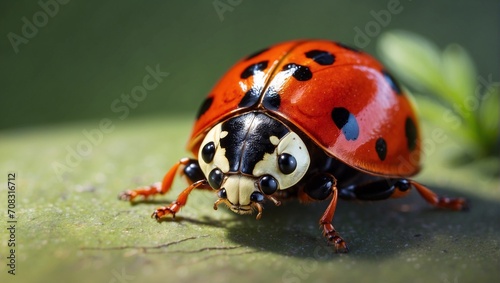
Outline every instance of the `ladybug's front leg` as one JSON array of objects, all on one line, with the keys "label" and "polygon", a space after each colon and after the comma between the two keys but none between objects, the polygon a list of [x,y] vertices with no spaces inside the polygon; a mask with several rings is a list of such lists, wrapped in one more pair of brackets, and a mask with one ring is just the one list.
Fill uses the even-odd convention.
[{"label": "ladybug's front leg", "polygon": [[320,175],[314,176],[299,193],[299,198],[304,201],[313,200],[324,200],[331,196],[333,196],[326,210],[320,219],[319,224],[323,230],[323,234],[329,242],[333,244],[336,252],[347,253],[348,249],[347,243],[342,239],[332,224],[332,222],[337,203],[338,195],[338,191],[336,185],[337,181],[333,175],[325,173]]},{"label": "ladybug's front leg", "polygon": [[178,198],[174,201],[168,206],[161,207],[157,208],[151,216],[158,220],[167,216],[170,215],[175,218],[175,214],[186,204],[188,197],[192,190],[196,188],[205,188],[208,184],[207,180],[203,179],[193,183],[187,188],[179,194]]},{"label": "ladybug's front leg", "polygon": [[182,175],[186,176],[190,185],[189,187],[185,189],[171,205],[159,208],[153,213],[152,217],[158,219],[170,214],[175,215],[180,209],[180,208],[186,204],[189,193],[196,188],[200,188],[205,189],[210,188],[200,168],[197,160],[187,158],[183,158],[176,163],[167,173],[164,177],[162,183],[158,182],[152,185],[138,188],[134,190],[125,191],[119,195],[119,199],[132,201],[139,196],[143,196],[146,198],[159,194],[164,194],[168,192],[171,187],[177,172],[182,166]]},{"label": "ladybug's front leg", "polygon": [[198,161],[191,159],[187,158],[183,158],[176,163],[165,175],[162,182],[157,182],[151,185],[147,186],[140,187],[133,190],[129,190],[121,193],[118,197],[119,199],[132,201],[139,196],[143,196],[146,200],[149,196],[153,196],[159,194],[165,194],[169,191],[171,187],[177,172],[181,166],[185,166]]}]

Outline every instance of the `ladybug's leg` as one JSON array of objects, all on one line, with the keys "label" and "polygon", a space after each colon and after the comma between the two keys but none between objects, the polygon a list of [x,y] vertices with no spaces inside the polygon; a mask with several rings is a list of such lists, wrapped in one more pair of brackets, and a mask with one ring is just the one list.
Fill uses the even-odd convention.
[{"label": "ladybug's leg", "polygon": [[182,174],[186,176],[188,180],[191,184],[199,180],[205,179],[204,175],[199,167],[198,161],[194,159],[184,158],[176,163],[165,175],[162,182],[158,182],[151,185],[137,188],[133,190],[129,190],[121,193],[118,197],[122,200],[126,200],[133,201],[136,197],[141,196],[145,198],[159,194],[165,194],[169,191],[171,187],[177,172],[179,171],[179,168],[183,167]]},{"label": "ladybug's leg", "polygon": [[179,194],[178,198],[174,201],[168,206],[161,207],[156,209],[155,211],[151,216],[158,220],[170,214],[175,218],[175,214],[186,204],[188,197],[192,190],[196,188],[205,188],[210,185],[208,185],[208,180],[204,179],[193,183],[187,188]]},{"label": "ladybug's leg", "polygon": [[325,174],[317,175],[312,178],[299,193],[299,198],[304,201],[313,200],[324,200],[331,196],[332,196],[330,203],[320,219],[319,223],[321,228],[323,229],[323,234],[331,244],[333,243],[336,252],[344,253],[348,252],[348,247],[345,241],[340,236],[332,224],[332,222],[337,203],[338,195],[338,191],[336,185],[337,181],[333,175],[326,173]]},{"label": "ladybug's leg", "polygon": [[405,179],[399,179],[385,178],[383,179],[379,179],[366,181],[361,183],[358,183],[339,188],[339,197],[343,199],[350,200],[382,200],[390,198],[402,197],[409,193],[411,187],[409,181]]},{"label": "ladybug's leg", "polygon": [[452,198],[440,196],[435,193],[431,190],[423,185],[414,181],[410,181],[411,185],[416,188],[420,195],[429,203],[437,207],[454,210],[467,210],[468,208],[467,200],[464,198],[458,197],[460,198]]},{"label": "ladybug's leg", "polygon": [[463,210],[467,208],[467,204],[465,198],[448,198],[439,196],[428,188],[421,184],[411,180],[394,178],[387,178],[385,179],[378,179],[360,184],[350,185],[339,189],[339,197],[344,199],[353,200],[351,199],[366,200],[380,200],[390,198],[395,198],[404,196],[409,193],[412,186],[416,188],[420,195],[429,203],[437,207],[455,210]]},{"label": "ladybug's leg", "polygon": [[164,177],[162,183],[159,182],[149,186],[137,188],[138,189],[126,191],[119,195],[119,198],[123,200],[128,200],[132,201],[135,197],[141,195],[147,198],[152,195],[163,194],[167,193],[171,187],[177,171],[182,167],[182,175],[186,176],[190,185],[183,191],[179,194],[178,198],[169,205],[156,209],[152,216],[158,220],[159,219],[170,214],[174,217],[177,212],[186,204],[188,196],[194,188],[207,189],[211,188],[199,166],[198,160],[193,159],[183,158],[174,165],[167,173]]}]

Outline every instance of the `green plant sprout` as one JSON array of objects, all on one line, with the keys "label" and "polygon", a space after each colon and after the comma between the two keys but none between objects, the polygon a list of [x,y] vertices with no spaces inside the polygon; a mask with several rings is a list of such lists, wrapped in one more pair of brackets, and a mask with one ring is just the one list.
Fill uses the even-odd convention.
[{"label": "green plant sprout", "polygon": [[491,73],[486,78],[477,75],[475,66],[471,58],[464,48],[457,44],[450,44],[442,51],[434,44],[424,37],[405,31],[398,30],[384,33],[379,39],[377,45],[377,50],[382,59],[398,78],[412,89],[421,117],[446,131],[460,145],[461,151],[455,154],[450,160],[457,164],[484,159],[493,160],[498,163],[499,146],[500,102],[500,81],[493,81]]}]

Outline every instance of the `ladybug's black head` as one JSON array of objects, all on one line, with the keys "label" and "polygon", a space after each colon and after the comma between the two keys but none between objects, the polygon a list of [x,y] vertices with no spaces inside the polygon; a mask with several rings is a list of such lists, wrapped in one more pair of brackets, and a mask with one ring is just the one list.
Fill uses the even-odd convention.
[{"label": "ladybug's black head", "polygon": [[216,190],[219,198],[215,204],[215,209],[219,203],[224,203],[233,211],[239,214],[251,214],[255,208],[259,211],[257,218],[261,215],[262,208],[261,203],[267,198],[279,203],[271,196],[279,190],[284,190],[291,187],[301,180],[309,168],[310,160],[309,153],[306,146],[300,137],[283,123],[265,114],[257,112],[250,112],[229,119],[214,126],[207,134],[200,147],[198,161],[203,172],[211,187]]}]

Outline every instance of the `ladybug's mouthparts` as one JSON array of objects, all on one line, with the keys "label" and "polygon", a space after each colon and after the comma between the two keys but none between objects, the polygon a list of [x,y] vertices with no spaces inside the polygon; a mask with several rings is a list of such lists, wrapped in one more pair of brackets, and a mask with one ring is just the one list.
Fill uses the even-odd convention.
[{"label": "ladybug's mouthparts", "polygon": [[249,205],[235,205],[230,203],[227,199],[219,198],[214,204],[214,210],[218,210],[218,205],[222,203],[226,205],[229,209],[236,213],[241,215],[246,214],[252,214],[254,210],[257,210],[257,214],[256,218],[257,220],[261,218],[263,209],[262,205],[259,203],[253,202]]}]

